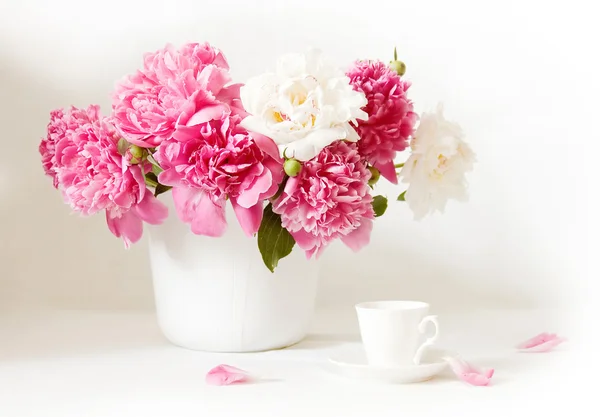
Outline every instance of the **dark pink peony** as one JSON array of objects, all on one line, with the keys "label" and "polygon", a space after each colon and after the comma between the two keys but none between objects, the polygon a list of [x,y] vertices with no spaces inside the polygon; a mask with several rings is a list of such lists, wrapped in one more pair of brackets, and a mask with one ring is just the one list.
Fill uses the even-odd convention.
[{"label": "dark pink peony", "polygon": [[257,232],[262,218],[263,200],[274,195],[283,177],[283,170],[277,147],[272,140],[257,134],[250,134],[238,125],[241,117],[224,112],[218,118],[207,114],[205,119],[194,115],[188,126],[179,125],[171,139],[163,142],[153,156],[164,170],[159,176],[159,181],[163,184],[173,186],[173,197],[178,214],[182,221],[191,224],[192,233],[210,236],[221,236],[226,230],[225,205],[227,198],[231,203],[239,222],[246,234],[251,235]]},{"label": "dark pink peony", "polygon": [[397,151],[402,151],[407,148],[418,116],[413,110],[413,105],[406,95],[410,83],[404,80],[384,62],[378,61],[356,61],[347,73],[355,90],[364,92],[368,101],[367,106],[363,108],[367,113],[369,117],[367,121],[359,120],[357,130],[360,137],[358,144],[360,153],[374,166],[380,170],[383,176],[395,184],[398,182],[394,164],[394,160]]},{"label": "dark pink peony", "polygon": [[85,110],[72,107],[66,111],[56,110],[51,113],[51,120],[48,126],[48,136],[42,140],[40,151],[44,168],[49,176],[53,177],[55,184],[61,191],[66,202],[76,211],[89,216],[105,209],[108,227],[114,235],[123,239],[127,248],[141,238],[143,229],[143,221],[153,224],[160,224],[167,217],[167,208],[154,197],[146,187],[142,166],[128,164],[117,148],[119,138],[114,127],[107,119],[101,117],[98,106],[90,106]]},{"label": "dark pink peony", "polygon": [[318,257],[322,250],[332,241],[339,238],[349,247],[356,251],[368,244],[374,216],[368,182],[370,174],[365,162],[359,154],[356,144],[342,141],[338,141],[326,147],[313,159],[305,163],[299,175],[288,179],[284,192],[273,205],[273,211],[281,215],[282,224],[292,235],[300,247],[306,251],[307,259],[314,254]]},{"label": "dark pink peony", "polygon": [[157,146],[163,141],[171,138],[177,124],[184,124],[198,112],[211,108],[218,112],[227,111],[231,108],[237,111],[242,108],[239,98],[239,84],[228,85],[231,80],[228,64],[222,53],[208,44],[191,43],[177,49],[170,45],[154,53],[145,55],[143,68],[125,79],[117,86],[113,96],[113,114],[115,125],[125,139],[141,147],[152,148]]}]

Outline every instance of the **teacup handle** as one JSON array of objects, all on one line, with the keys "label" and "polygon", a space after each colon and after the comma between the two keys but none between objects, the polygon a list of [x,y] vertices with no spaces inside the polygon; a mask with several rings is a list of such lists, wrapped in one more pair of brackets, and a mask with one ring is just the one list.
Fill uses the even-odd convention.
[{"label": "teacup handle", "polygon": [[427,326],[429,322],[433,323],[435,327],[435,334],[431,337],[426,340],[417,350],[413,360],[416,365],[419,365],[421,361],[421,358],[425,349],[435,343],[438,338],[439,332],[439,326],[436,315],[430,315],[423,318],[418,327],[418,329],[421,334],[425,333]]}]

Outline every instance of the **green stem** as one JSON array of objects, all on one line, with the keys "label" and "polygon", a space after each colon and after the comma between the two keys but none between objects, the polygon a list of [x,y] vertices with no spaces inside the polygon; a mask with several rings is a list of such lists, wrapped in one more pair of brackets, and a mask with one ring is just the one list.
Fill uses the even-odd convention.
[{"label": "green stem", "polygon": [[280,185],[277,191],[274,196],[269,199],[272,203],[273,202],[279,198],[283,192],[285,188],[285,186],[289,177],[286,175]]},{"label": "green stem", "polygon": [[404,167],[404,163],[401,163],[393,165],[396,167],[394,168],[400,168]]}]

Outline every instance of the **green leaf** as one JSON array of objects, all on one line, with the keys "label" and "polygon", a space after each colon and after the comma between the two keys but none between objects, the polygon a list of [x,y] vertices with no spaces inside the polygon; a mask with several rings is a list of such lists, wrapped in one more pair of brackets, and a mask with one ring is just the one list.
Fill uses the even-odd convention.
[{"label": "green leaf", "polygon": [[155,187],[159,184],[157,177],[153,172],[149,172],[145,174],[145,181],[148,186]]},{"label": "green leaf", "polygon": [[161,194],[168,191],[173,187],[169,186],[166,186],[162,184],[158,183],[156,186],[154,194],[155,198],[156,197]]},{"label": "green leaf", "polygon": [[381,195],[378,195],[373,198],[372,205],[375,213],[375,217],[378,217],[384,214],[386,210],[388,205],[388,201],[387,198]]},{"label": "green leaf", "polygon": [[155,188],[154,196],[157,196],[165,192],[170,190],[172,187],[161,184],[158,180],[157,175],[155,172],[149,172],[145,174],[145,179],[146,185]]},{"label": "green leaf", "polygon": [[395,167],[396,168],[400,168],[404,167],[405,164],[403,163],[399,163],[394,165]]},{"label": "green leaf", "polygon": [[406,191],[405,191],[399,195],[397,199],[397,201],[406,201],[405,198]]},{"label": "green leaf", "polygon": [[282,227],[280,216],[272,211],[272,205],[268,204],[264,209],[262,221],[258,231],[258,235],[257,240],[259,249],[264,263],[271,272],[274,272],[279,260],[290,254],[295,244],[295,240],[287,230]]}]

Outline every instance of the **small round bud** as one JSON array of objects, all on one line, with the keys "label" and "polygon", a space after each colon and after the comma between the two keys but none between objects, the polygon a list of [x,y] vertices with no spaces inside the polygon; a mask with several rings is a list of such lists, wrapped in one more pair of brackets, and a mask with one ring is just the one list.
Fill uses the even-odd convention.
[{"label": "small round bud", "polygon": [[121,155],[125,155],[128,149],[130,144],[124,138],[120,138],[118,141],[117,145],[118,151]]},{"label": "small round bud", "polygon": [[127,150],[125,154],[125,159],[130,163],[133,165],[138,164],[143,161],[146,156],[146,150],[142,148],[135,145],[131,145]]},{"label": "small round bud", "polygon": [[380,172],[377,168],[370,166],[368,168],[371,173],[371,177],[368,182],[368,184],[372,186],[376,184],[378,181],[380,177]]},{"label": "small round bud", "polygon": [[298,160],[294,159],[287,159],[284,163],[284,170],[287,175],[291,177],[293,177],[297,176],[300,171],[301,171],[302,167],[301,163]]},{"label": "small round bud", "polygon": [[406,65],[401,61],[396,60],[390,62],[390,68],[394,71],[400,76],[404,75],[406,71]]},{"label": "small round bud", "polygon": [[131,145],[129,149],[133,157],[134,157],[140,160],[143,159],[145,151],[144,149],[136,145]]},{"label": "small round bud", "polygon": [[125,158],[131,165],[135,165],[140,163],[141,161],[140,159],[134,156],[128,151],[125,156]]}]

